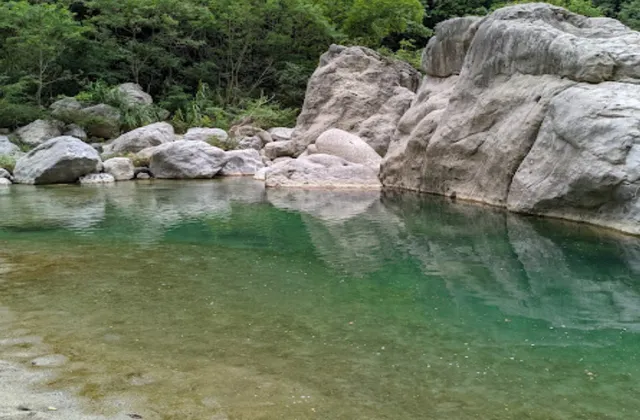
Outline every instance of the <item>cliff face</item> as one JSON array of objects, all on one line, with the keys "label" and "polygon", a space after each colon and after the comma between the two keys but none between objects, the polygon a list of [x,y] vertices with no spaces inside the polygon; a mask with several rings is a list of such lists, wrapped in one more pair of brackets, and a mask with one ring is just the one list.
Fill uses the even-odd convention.
[{"label": "cliff face", "polygon": [[525,4],[501,9],[484,18],[462,18],[446,21],[438,26],[424,53],[423,65],[426,75],[410,107],[400,120],[382,165],[380,177],[383,185],[445,195],[497,205],[513,211],[553,216],[593,223],[640,235],[640,34],[611,19],[582,17],[548,4]]}]

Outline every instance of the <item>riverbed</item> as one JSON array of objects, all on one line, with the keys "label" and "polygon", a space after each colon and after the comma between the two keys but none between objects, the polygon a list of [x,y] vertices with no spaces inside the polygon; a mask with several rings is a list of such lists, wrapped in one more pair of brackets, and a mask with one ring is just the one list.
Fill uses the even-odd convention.
[{"label": "riverbed", "polygon": [[[621,419],[640,417],[640,403],[636,397],[640,376],[640,240],[580,224],[514,215],[496,209],[452,202],[443,198],[401,192],[268,190],[252,179],[228,179],[211,181],[131,182],[107,186],[16,186],[0,191],[0,358],[25,374],[41,375],[22,384],[36,394],[64,395],[72,413],[119,418],[170,419]],[[45,417],[66,409],[41,403],[38,407]]]}]

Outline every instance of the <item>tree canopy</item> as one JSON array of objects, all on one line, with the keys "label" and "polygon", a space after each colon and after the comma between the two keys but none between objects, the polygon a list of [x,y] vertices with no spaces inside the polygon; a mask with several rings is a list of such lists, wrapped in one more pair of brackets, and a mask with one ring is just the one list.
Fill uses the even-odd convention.
[{"label": "tree canopy", "polygon": [[[333,43],[366,45],[387,54],[394,54],[415,64],[435,25],[448,18],[467,15],[481,15],[508,3],[488,0],[9,0],[3,0],[0,9],[0,126],[16,126],[35,116],[59,95],[75,95],[99,83],[113,85],[130,81],[138,83],[173,114],[180,110],[185,116],[199,99],[199,108],[213,110],[248,107],[251,103],[271,103],[277,108],[295,108],[301,105],[307,79],[315,67],[319,56]],[[640,0],[549,0],[549,2],[589,16],[604,15],[618,18],[633,28],[640,29]]]}]

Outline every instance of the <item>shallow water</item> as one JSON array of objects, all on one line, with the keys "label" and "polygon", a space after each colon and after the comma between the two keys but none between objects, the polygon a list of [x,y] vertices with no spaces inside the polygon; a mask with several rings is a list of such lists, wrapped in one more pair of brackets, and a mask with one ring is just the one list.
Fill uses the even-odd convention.
[{"label": "shallow water", "polygon": [[[260,184],[243,178],[222,181],[132,183],[95,187],[14,187],[0,192],[0,303],[13,313],[12,332],[39,336],[57,352],[70,357],[49,387],[71,390],[93,402],[92,410],[118,409],[118,399],[136,397],[138,413],[150,419],[639,419],[640,351],[640,240],[570,223],[521,217],[492,209],[448,202],[440,198],[397,193],[264,190]],[[0,359],[29,349],[0,347]]]}]

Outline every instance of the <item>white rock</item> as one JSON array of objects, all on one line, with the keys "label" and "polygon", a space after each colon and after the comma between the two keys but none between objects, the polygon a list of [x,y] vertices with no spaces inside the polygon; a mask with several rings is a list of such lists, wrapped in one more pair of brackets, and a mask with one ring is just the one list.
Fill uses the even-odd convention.
[{"label": "white rock", "polygon": [[184,141],[201,141],[208,142],[213,138],[218,140],[224,143],[230,138],[227,132],[221,129],[217,128],[212,128],[194,127],[189,129],[184,135]]},{"label": "white rock", "polygon": [[213,178],[222,168],[226,162],[226,155],[224,151],[218,148],[201,141],[181,141],[179,142],[167,143],[157,147],[151,156],[150,165],[150,169],[156,178],[176,179]]},{"label": "white rock", "polygon": [[134,178],[134,166],[132,162],[129,158],[119,157],[115,157],[107,160],[103,162],[103,171],[113,176],[116,181],[121,181],[130,180]]},{"label": "white rock", "polygon": [[258,151],[253,149],[247,149],[245,150],[235,150],[226,152],[226,162],[219,174],[223,176],[236,176],[253,175],[265,166]]},{"label": "white rock", "polygon": [[376,171],[365,165],[350,162],[336,156],[321,154],[315,154],[310,156],[281,162],[273,165],[266,170],[266,187],[326,188],[369,189],[379,189],[381,185],[378,179]]},{"label": "white rock", "polygon": [[313,153],[327,154],[340,157],[348,161],[369,166],[377,172],[382,159],[371,146],[365,142],[359,137],[339,129],[330,129],[320,135],[316,141]]},{"label": "white rock", "polygon": [[267,130],[271,136],[273,141],[286,141],[291,140],[294,129],[293,128],[279,127],[275,127]]},{"label": "white rock", "polygon": [[83,185],[98,184],[110,184],[115,182],[115,178],[111,175],[106,173],[92,173],[79,178],[79,182]]},{"label": "white rock", "polygon": [[152,124],[138,128],[124,134],[103,147],[104,153],[113,155],[123,153],[136,153],[146,148],[174,141],[175,137],[174,130],[170,123],[162,122]]}]

